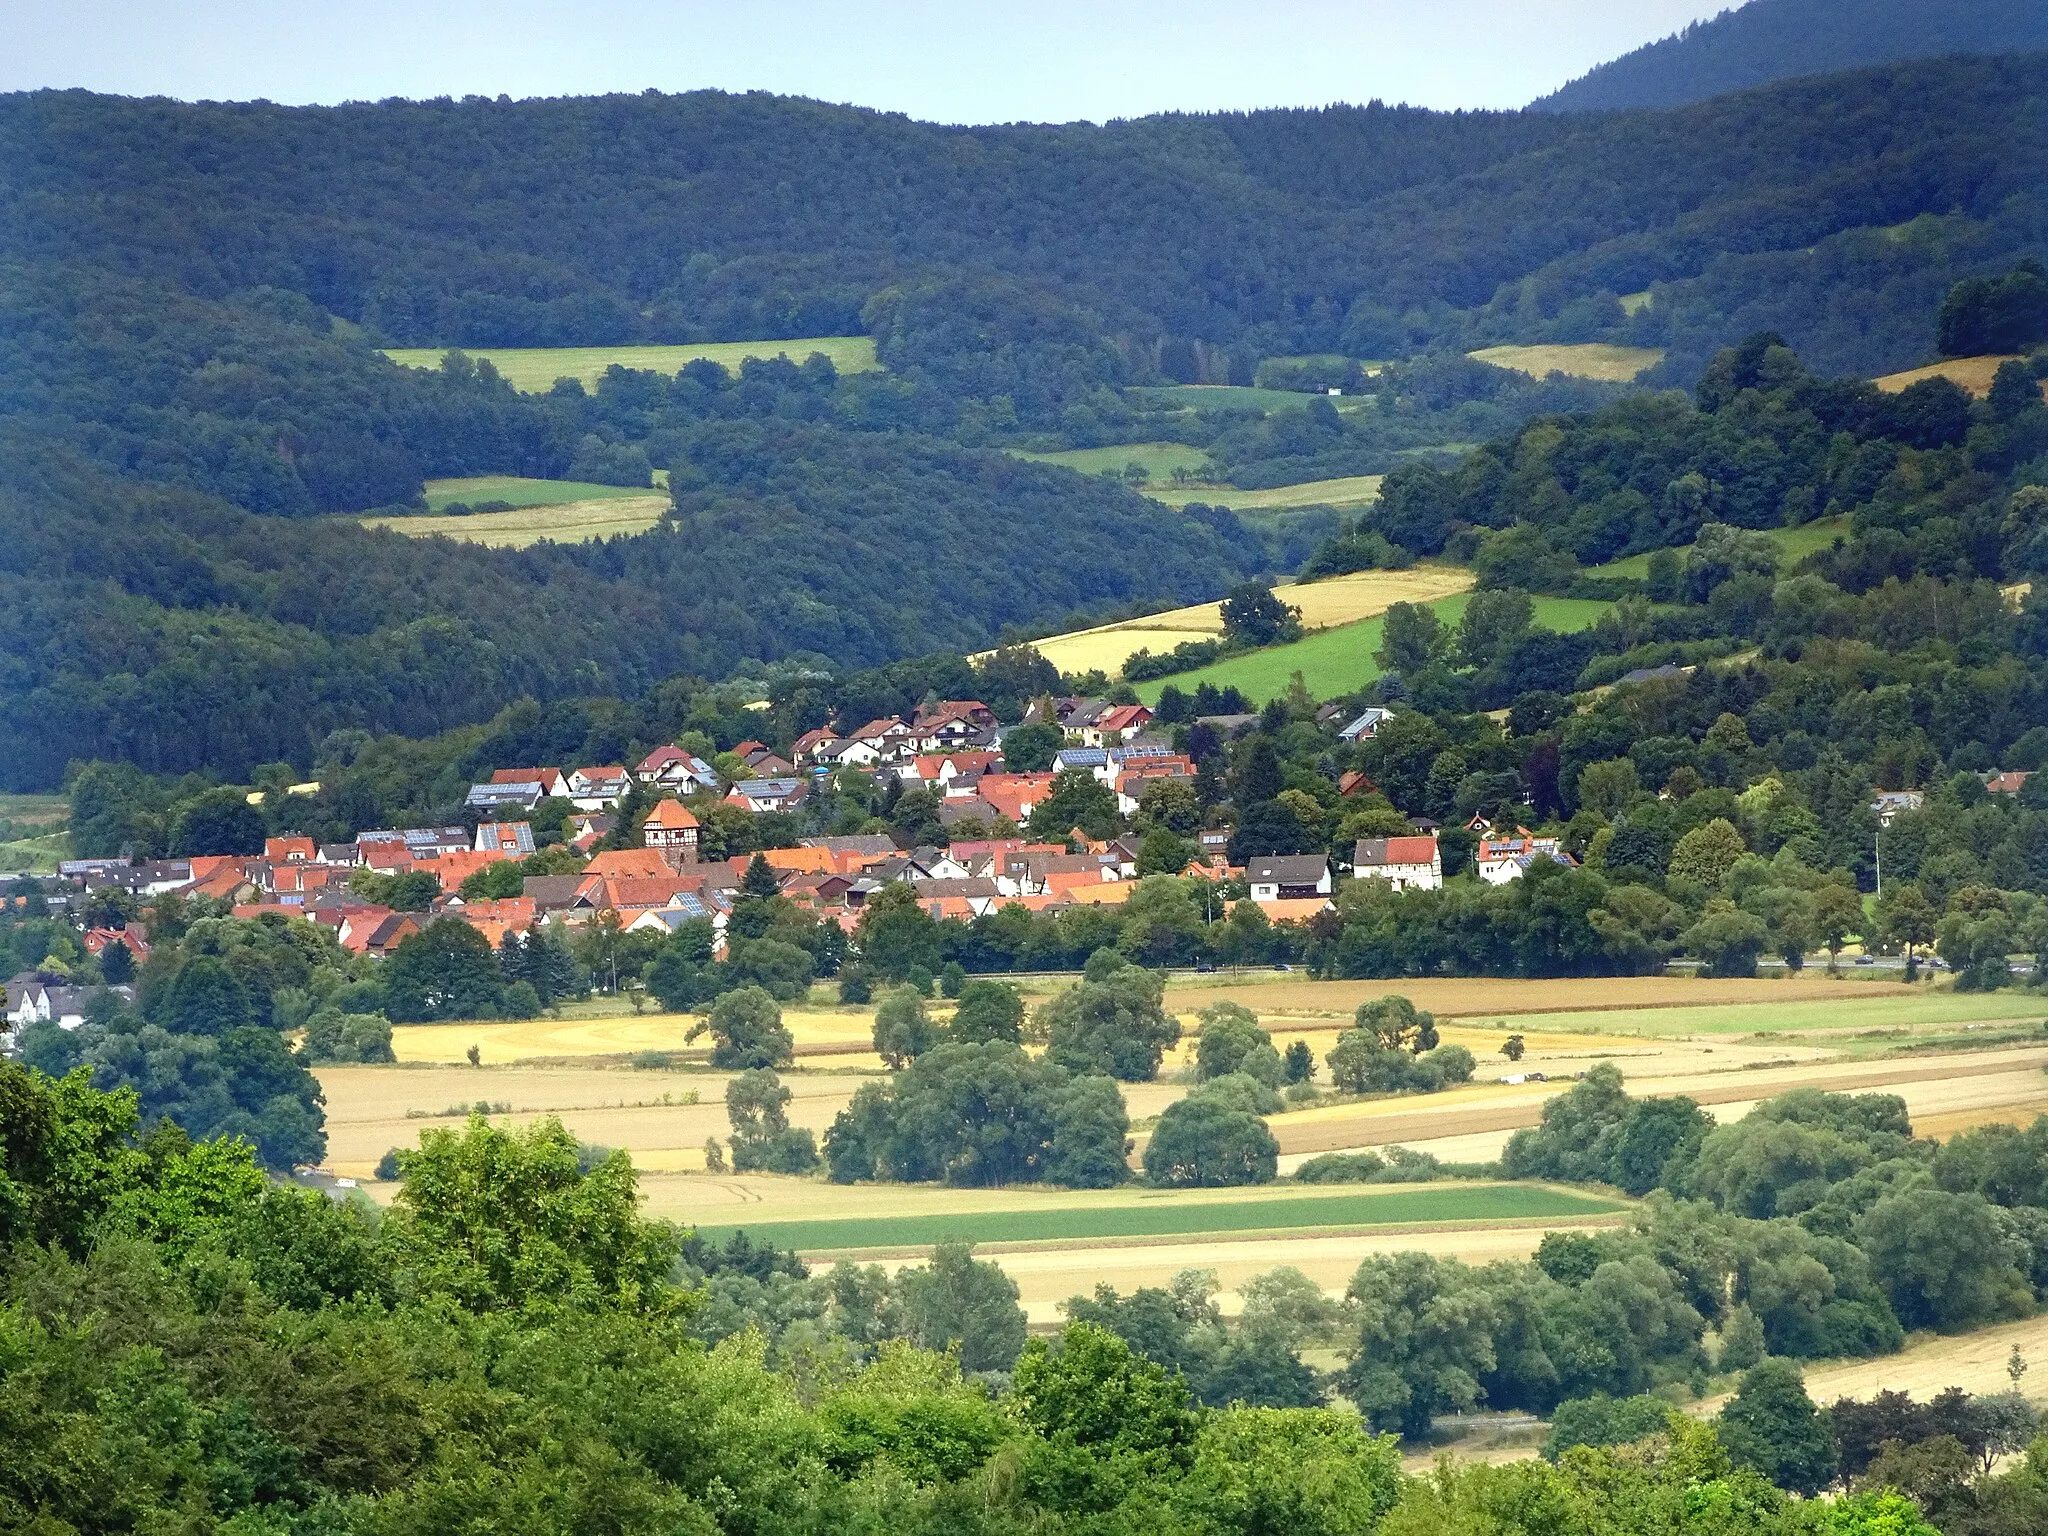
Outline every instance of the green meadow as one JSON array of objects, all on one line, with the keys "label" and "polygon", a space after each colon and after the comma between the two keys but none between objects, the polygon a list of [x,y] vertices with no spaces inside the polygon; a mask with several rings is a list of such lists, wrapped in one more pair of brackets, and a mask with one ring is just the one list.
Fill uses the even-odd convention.
[{"label": "green meadow", "polygon": [[[558,348],[461,348],[471,358],[487,358],[518,391],[543,394],[560,378],[574,378],[591,389],[609,366],[674,374],[692,360],[709,359],[736,374],[745,359],[786,356],[799,364],[814,352],[828,356],[841,373],[874,371],[880,368],[871,336],[737,342]],[[405,367],[438,368],[447,348],[386,348],[384,354]]]},{"label": "green meadow", "polygon": [[1301,1198],[1052,1207],[1025,1210],[772,1222],[697,1229],[707,1238],[721,1239],[738,1228],[754,1239],[805,1252],[926,1248],[941,1242],[1053,1244],[1094,1240],[1361,1228],[1438,1223],[1521,1221],[1608,1214],[1621,1208],[1617,1202],[1544,1186],[1439,1184]]},{"label": "green meadow", "polygon": [[589,501],[643,498],[659,493],[644,487],[624,487],[585,482],[548,480],[498,475],[430,480],[425,483],[425,497],[429,510],[436,513],[457,502],[473,507],[481,503],[504,502],[515,508],[554,506]]},{"label": "green meadow", "polygon": [[[1148,703],[1155,703],[1167,683],[1189,692],[1201,683],[1239,687],[1256,706],[1284,693],[1299,670],[1311,695],[1321,700],[1353,692],[1380,676],[1372,654],[1382,643],[1383,617],[1376,617],[1321,631],[1292,644],[1256,651],[1176,676],[1139,685],[1136,692]],[[1536,624],[1561,631],[1575,631],[1591,626],[1609,605],[1598,601],[1545,597],[1533,598]],[[1448,627],[1457,625],[1471,594],[1461,593],[1430,604]]]},{"label": "green meadow", "polygon": [[[1169,483],[1176,468],[1184,468],[1192,472],[1201,472],[1211,468],[1205,450],[1184,444],[1154,442],[1052,452],[1010,451],[1020,458],[1068,467],[1087,474],[1120,473],[1133,462],[1145,470],[1150,484]],[[1202,492],[1189,492],[1201,500],[1210,488],[1205,487]]]},{"label": "green meadow", "polygon": [[[1210,385],[1141,386],[1127,391],[1134,401],[1156,408],[1177,407],[1199,410],[1250,410],[1264,412],[1304,408],[1313,396],[1303,392],[1244,386]],[[1360,396],[1333,397],[1332,402],[1339,410],[1368,408],[1370,403]]]},{"label": "green meadow", "polygon": [[[1784,565],[1789,566],[1817,551],[1828,548],[1839,537],[1846,538],[1849,532],[1847,519],[1838,517],[1791,527],[1763,530],[1779,546]],[[1640,580],[1647,578],[1649,554],[1643,553],[1588,569],[1586,574],[1597,577],[1620,577]]]},{"label": "green meadow", "polygon": [[0,873],[54,873],[60,860],[71,856],[68,829],[69,803],[63,796],[0,794]]}]

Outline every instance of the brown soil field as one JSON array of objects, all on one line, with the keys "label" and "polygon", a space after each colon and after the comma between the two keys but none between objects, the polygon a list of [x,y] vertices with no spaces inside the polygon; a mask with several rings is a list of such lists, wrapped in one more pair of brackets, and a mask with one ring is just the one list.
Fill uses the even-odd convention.
[{"label": "brown soil field", "polygon": [[[1998,367],[2007,360],[2025,361],[2017,353],[1949,359],[1937,363],[1876,378],[1874,382],[1883,391],[1896,393],[1927,378],[1946,377],[1976,397],[1987,395]],[[2048,381],[2043,381],[2044,394],[2048,394]]]}]

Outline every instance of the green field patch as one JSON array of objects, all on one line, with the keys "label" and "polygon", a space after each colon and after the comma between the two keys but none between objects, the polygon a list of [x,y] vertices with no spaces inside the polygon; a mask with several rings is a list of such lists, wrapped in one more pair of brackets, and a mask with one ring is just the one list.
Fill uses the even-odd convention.
[{"label": "green field patch", "polygon": [[[2048,1010],[2041,997],[2014,993],[1965,993],[1930,988],[1921,995],[1801,1000],[1784,1003],[1753,1003],[1520,1014],[1513,1021],[1517,1029],[1659,1037],[1705,1034],[1798,1033],[1813,1031],[1905,1028],[2040,1019]],[[1871,970],[1870,980],[1897,982],[1898,972]],[[1460,1015],[1461,1023],[1481,1022],[1485,1015]],[[1845,964],[1843,975],[1855,977],[1859,968]]]},{"label": "green field patch", "polygon": [[[544,393],[560,378],[576,378],[589,390],[610,366],[674,374],[692,360],[709,359],[736,374],[746,359],[786,356],[799,364],[814,352],[826,355],[841,374],[879,370],[873,337],[855,336],[738,342],[555,348],[460,348],[471,358],[488,358],[517,391]],[[438,369],[448,348],[391,348],[384,354],[403,366]]]},{"label": "green field patch", "polygon": [[[1137,692],[1146,703],[1155,703],[1168,683],[1190,692],[1202,682],[1239,688],[1257,706],[1288,691],[1294,672],[1301,672],[1310,694],[1321,700],[1355,692],[1381,675],[1372,653],[1382,644],[1383,615],[1315,633],[1296,643],[1251,652],[1187,673],[1138,685]],[[1609,605],[1598,601],[1537,596],[1533,601],[1536,624],[1570,633],[1591,626]],[[1455,627],[1471,597],[1463,592],[1429,604],[1447,626]]]},{"label": "green field patch", "polygon": [[[1846,517],[1836,517],[1791,527],[1762,530],[1779,547],[1784,565],[1789,566],[1817,551],[1829,548],[1837,538],[1846,538],[1850,530]],[[1646,552],[1587,569],[1585,574],[1597,578],[1612,577],[1642,580],[1647,578],[1650,554]]]},{"label": "green field patch", "polygon": [[941,1242],[1046,1243],[1468,1222],[1526,1221],[1607,1214],[1621,1208],[1617,1202],[1544,1186],[1506,1185],[1437,1185],[1303,1198],[1253,1198],[1223,1202],[1161,1201],[1155,1204],[1099,1205],[890,1217],[773,1222],[699,1227],[702,1236],[720,1239],[741,1228],[753,1239],[804,1252],[862,1249],[922,1249]]},{"label": "green field patch", "polygon": [[[1197,410],[1253,410],[1265,412],[1304,408],[1315,396],[1302,392],[1243,386],[1211,385],[1137,386],[1126,391],[1135,403],[1157,409],[1174,407]],[[1369,407],[1370,402],[1359,396],[1327,397],[1340,410]]]},{"label": "green field patch", "polygon": [[64,796],[0,794],[0,873],[53,873],[61,860],[72,856],[67,824],[71,807]]},{"label": "green field patch", "polygon": [[491,502],[509,503],[515,509],[552,506],[588,501],[644,498],[661,492],[644,487],[625,487],[586,482],[538,479],[510,476],[485,476],[428,480],[425,484],[425,497],[429,510],[437,513],[454,502],[472,507]]},{"label": "green field patch", "polygon": [[1185,444],[1156,442],[1051,452],[1011,451],[1016,457],[1064,466],[1086,474],[1121,473],[1132,463],[1144,468],[1149,483],[1169,483],[1176,468],[1199,474],[1212,467],[1205,451]]}]

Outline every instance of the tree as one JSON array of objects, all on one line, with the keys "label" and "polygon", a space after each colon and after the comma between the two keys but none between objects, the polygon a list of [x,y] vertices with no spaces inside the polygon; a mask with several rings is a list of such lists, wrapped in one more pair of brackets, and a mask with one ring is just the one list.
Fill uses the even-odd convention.
[{"label": "tree", "polygon": [[1042,722],[1015,726],[1004,732],[1001,744],[1004,769],[1012,773],[1036,773],[1048,771],[1065,743],[1064,731],[1055,723]]},{"label": "tree", "polygon": [[1551,1429],[1540,1454],[1554,1462],[1564,1451],[1574,1446],[1605,1446],[1626,1444],[1665,1432],[1670,1426],[1673,1410],[1663,1399],[1647,1395],[1619,1398],[1598,1394],[1591,1397],[1573,1399],[1560,1403],[1552,1415]]},{"label": "tree", "polygon": [[1636,766],[1632,760],[1623,757],[1587,764],[1578,775],[1576,792],[1579,805],[1596,812],[1611,822],[1619,817],[1641,790]]},{"label": "tree", "polygon": [[998,981],[977,979],[968,982],[961,988],[958,1005],[946,1033],[947,1040],[962,1043],[979,1043],[989,1041],[1021,1042],[1026,1005],[1014,987]]},{"label": "tree", "polygon": [[789,1174],[803,1174],[817,1165],[818,1155],[811,1131],[789,1125],[786,1109],[793,1095],[772,1070],[750,1069],[730,1078],[725,1091],[730,1133],[731,1166],[736,1173],[757,1170]]},{"label": "tree", "polygon": [[1397,1431],[1414,1440],[1427,1435],[1437,1413],[1470,1409],[1482,1398],[1481,1377],[1492,1374],[1498,1362],[1493,1343],[1501,1301],[1464,1264],[1415,1251],[1367,1258],[1354,1275],[1347,1290],[1357,1333],[1340,1379],[1346,1393],[1376,1431]]},{"label": "tree", "polygon": [[892,882],[870,896],[863,908],[857,935],[859,960],[873,975],[894,982],[906,981],[912,968],[921,967],[934,974],[943,963],[937,923],[920,904],[909,882]]},{"label": "tree", "polygon": [[1316,1072],[1316,1065],[1313,1051],[1306,1040],[1299,1039],[1290,1043],[1283,1055],[1283,1082],[1290,1084],[1308,1084],[1312,1082]]},{"label": "tree", "polygon": [[[1279,1063],[1270,1038],[1252,1011],[1237,1003],[1225,1000],[1201,1009],[1196,1059],[1198,1077],[1205,1080],[1248,1070],[1263,1080],[1277,1082]],[[1266,1057],[1272,1057],[1270,1074],[1249,1066],[1255,1057],[1264,1066]]]},{"label": "tree", "polygon": [[251,1012],[247,993],[241,982],[219,957],[204,954],[193,956],[182,965],[172,983],[163,1014],[165,1026],[174,1032],[203,1035],[221,1035],[250,1022]]},{"label": "tree", "polygon": [[1269,582],[1250,581],[1240,584],[1227,595],[1220,607],[1225,636],[1233,642],[1252,647],[1260,647],[1300,637],[1300,610],[1288,605],[1275,596]]},{"label": "tree", "polygon": [[1525,1038],[1519,1034],[1510,1034],[1497,1050],[1511,1063],[1519,1062],[1525,1053]]},{"label": "tree", "polygon": [[1860,896],[1854,890],[1839,884],[1827,884],[1814,891],[1811,900],[1813,926],[1829,952],[1831,970],[1838,965],[1839,954],[1851,934],[1863,931],[1868,925]]},{"label": "tree", "polygon": [[261,855],[268,831],[261,812],[249,804],[245,795],[231,790],[218,790],[193,801],[181,812],[171,835],[169,853],[174,857],[183,858],[204,855]]},{"label": "tree", "polygon": [[1684,944],[1704,961],[1708,975],[1719,977],[1754,976],[1757,960],[1770,936],[1769,928],[1762,918],[1738,909],[1723,899],[1715,898],[1701,918],[1681,936]]},{"label": "tree", "polygon": [[1056,1512],[1107,1512],[1118,1508],[1128,1497],[1178,1474],[1191,1463],[1200,1423],[1181,1379],[1135,1353],[1125,1341],[1095,1323],[1074,1322],[1067,1324],[1055,1346],[1042,1339],[1029,1340],[1017,1360],[1012,1394],[1021,1419],[1039,1437],[1027,1453],[1023,1489],[1035,1502]]},{"label": "tree", "polygon": [[1412,1049],[1417,1055],[1436,1044],[1434,1017],[1430,1012],[1416,1009],[1409,999],[1399,994],[1388,994],[1362,1003],[1354,1013],[1354,1028],[1371,1033],[1383,1048],[1389,1050]]},{"label": "tree", "polygon": [[1811,1498],[1833,1480],[1836,1469],[1836,1452],[1829,1420],[1807,1395],[1799,1369],[1788,1361],[1767,1358],[1743,1374],[1734,1397],[1722,1410],[1716,1422],[1717,1435],[1737,1465],[1751,1467],[1781,1487]]},{"label": "tree", "polygon": [[893,988],[886,992],[877,1008],[873,1029],[874,1048],[892,1070],[899,1070],[937,1043],[940,1034],[927,1014],[924,996],[915,988],[907,985]]},{"label": "tree", "polygon": [[1747,849],[1740,831],[1727,818],[1717,817],[1685,833],[1674,847],[1667,871],[1672,878],[1686,881],[1712,892],[1720,889],[1730,870]]},{"label": "tree", "polygon": [[554,1117],[543,1118],[518,1131],[496,1128],[477,1115],[463,1133],[439,1128],[422,1131],[419,1150],[400,1153],[402,1185],[378,1237],[398,1268],[401,1291],[419,1297],[444,1296],[472,1311],[526,1310],[541,1313],[612,1307],[654,1312],[667,1306],[676,1235],[664,1224],[644,1221],[637,1212],[636,1178],[625,1152],[613,1152],[587,1172],[578,1166],[578,1143]]},{"label": "tree", "polygon": [[1444,625],[1432,607],[1421,604],[1398,602],[1388,608],[1383,621],[1381,646],[1373,652],[1373,659],[1383,671],[1407,678],[1423,670],[1447,645],[1448,637]]},{"label": "tree", "polygon": [[1856,1240],[1869,1257],[1872,1277],[1883,1287],[1899,1320],[1909,1327],[1932,1326],[1951,1331],[2027,1310],[2031,1299],[2027,1283],[2014,1267],[2002,1238],[1996,1210],[1980,1196],[1922,1187],[1903,1189],[1876,1202],[1855,1226]]},{"label": "tree", "polygon": [[385,969],[386,1013],[395,1022],[420,1022],[439,1019],[492,1018],[500,1014],[505,980],[495,952],[479,931],[457,918],[441,917],[401,941]]},{"label": "tree", "polygon": [[793,1059],[793,1038],[782,1022],[780,1007],[772,995],[759,987],[749,986],[729,992],[718,998],[706,1019],[693,1025],[685,1038],[692,1041],[708,1029],[714,1039],[711,1065],[723,1069],[756,1069],[788,1066]]},{"label": "tree", "polygon": [[1935,941],[1936,914],[1920,886],[1914,882],[1894,880],[1885,886],[1877,898],[1876,909],[1879,934],[1884,944],[1902,950],[1910,961],[1916,948],[1923,948]]},{"label": "tree", "polygon": [[1036,1021],[1048,1042],[1048,1059],[1076,1072],[1100,1072],[1125,1081],[1149,1081],[1156,1076],[1163,1052],[1181,1038],[1180,1022],[1162,1009],[1163,978],[1132,964],[1114,950],[1101,950],[1090,958],[1082,980],[1041,1007]]},{"label": "tree", "polygon": [[741,883],[741,895],[743,899],[763,900],[775,897],[779,893],[780,883],[775,871],[760,852],[756,852],[749,861]]},{"label": "tree", "polygon": [[936,1246],[928,1268],[904,1270],[899,1278],[909,1336],[922,1348],[938,1351],[957,1349],[963,1369],[980,1372],[1008,1370],[1017,1360],[1026,1338],[1026,1315],[1018,1303],[1019,1287],[996,1265],[973,1260],[971,1245],[955,1243]]},{"label": "tree", "polygon": [[1113,838],[1122,831],[1122,821],[1115,792],[1085,768],[1070,768],[1056,773],[1045,798],[1032,809],[1028,827],[1033,838],[1063,843],[1076,827],[1092,838]]},{"label": "tree", "polygon": [[1161,1116],[1143,1155],[1146,1173],[1155,1184],[1165,1187],[1203,1187],[1271,1182],[1277,1172],[1278,1143],[1262,1119],[1244,1110],[1234,1109],[1198,1093],[1172,1103]]}]

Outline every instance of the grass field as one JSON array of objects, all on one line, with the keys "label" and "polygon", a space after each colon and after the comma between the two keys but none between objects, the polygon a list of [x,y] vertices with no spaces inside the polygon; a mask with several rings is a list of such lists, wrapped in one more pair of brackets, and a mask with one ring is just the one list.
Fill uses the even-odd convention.
[{"label": "grass field", "polygon": [[1377,500],[1383,475],[1365,475],[1304,482],[1259,490],[1247,490],[1226,486],[1152,486],[1145,493],[1176,508],[1195,501],[1220,506],[1239,512],[1281,511],[1313,506],[1352,508],[1368,505]]},{"label": "grass field", "polygon": [[[1420,566],[1397,572],[1360,572],[1312,583],[1279,585],[1275,593],[1302,611],[1303,625],[1313,628],[1351,626],[1399,601],[1424,601],[1462,590],[1471,583],[1470,572],[1454,567]],[[1223,632],[1219,603],[1205,603],[1035,641],[1038,651],[1063,671],[1082,671],[1098,667],[1113,674],[1140,647],[1160,653],[1188,640],[1215,637]]]},{"label": "grass field", "polygon": [[1490,346],[1467,354],[1480,361],[1542,377],[1552,372],[1608,382],[1628,382],[1663,360],[1663,349],[1629,347],[1599,343]]},{"label": "grass field", "polygon": [[[1987,395],[1999,365],[2008,360],[2024,360],[2016,354],[2001,354],[1942,360],[1933,364],[1880,377],[1873,380],[1881,390],[1895,393],[1926,379],[1936,377],[1948,378],[1973,395],[1980,397]],[[2048,396],[2048,381],[2042,381],[2043,394]]]},{"label": "grass field", "polygon": [[1011,451],[1015,456],[1029,460],[1060,465],[1088,474],[1099,474],[1108,471],[1122,472],[1128,464],[1137,463],[1147,471],[1150,483],[1168,484],[1175,469],[1184,468],[1197,473],[1210,467],[1206,451],[1185,444],[1156,442],[1050,452]]},{"label": "grass field", "polygon": [[[1837,537],[1846,538],[1849,533],[1848,519],[1837,516],[1791,527],[1763,530],[1779,547],[1784,565],[1789,566],[1817,551],[1828,548]],[[1647,578],[1649,554],[1643,553],[1589,568],[1585,574],[1595,577],[1616,577],[1640,580]]]},{"label": "grass field", "polygon": [[[800,363],[815,351],[827,355],[841,374],[879,369],[872,337],[856,336],[741,342],[570,348],[462,348],[471,358],[488,358],[516,390],[544,394],[559,378],[575,378],[591,389],[609,366],[674,374],[693,359],[710,359],[735,374],[746,359],[786,356]],[[438,369],[447,348],[400,348],[384,350],[386,355],[403,366]]]},{"label": "grass field", "polygon": [[[1198,410],[1255,410],[1265,412],[1304,408],[1309,400],[1316,397],[1306,393],[1245,386],[1209,385],[1177,385],[1133,388],[1127,392],[1138,400],[1155,408],[1176,406]],[[1367,408],[1370,403],[1359,397],[1329,397],[1339,410]]]},{"label": "grass field", "polygon": [[28,834],[17,839],[0,832],[0,873],[53,873],[62,859],[72,856],[68,832],[69,802],[62,796],[0,794],[0,821]]},{"label": "grass field", "polygon": [[438,512],[454,502],[473,506],[488,502],[505,502],[515,509],[550,507],[598,501],[644,499],[654,493],[644,487],[621,487],[588,482],[538,479],[504,475],[436,479],[425,482],[424,495],[430,512]]},{"label": "grass field", "polygon": [[[1311,695],[1321,700],[1355,691],[1380,675],[1372,654],[1381,644],[1382,620],[1376,617],[1310,635],[1300,642],[1253,652],[1184,674],[1140,685],[1136,691],[1150,704],[1169,682],[1187,692],[1203,682],[1239,687],[1256,706],[1287,691],[1293,672],[1300,671]],[[1539,597],[1534,599],[1536,623],[1558,630],[1575,631],[1592,625],[1608,605],[1597,601]],[[1445,624],[1455,626],[1470,598],[1462,592],[1430,602]]]},{"label": "grass field", "polygon": [[[1173,1199],[1165,1192],[1152,1192],[1153,1202],[1047,1210],[740,1224],[754,1238],[808,1253],[850,1250],[914,1250],[949,1241],[1034,1244],[1112,1239],[1465,1222],[1523,1222],[1614,1213],[1617,1203],[1568,1191],[1539,1186],[1462,1184],[1320,1194],[1312,1198],[1254,1198],[1196,1204]],[[701,1232],[722,1235],[732,1229],[704,1226]]]}]

